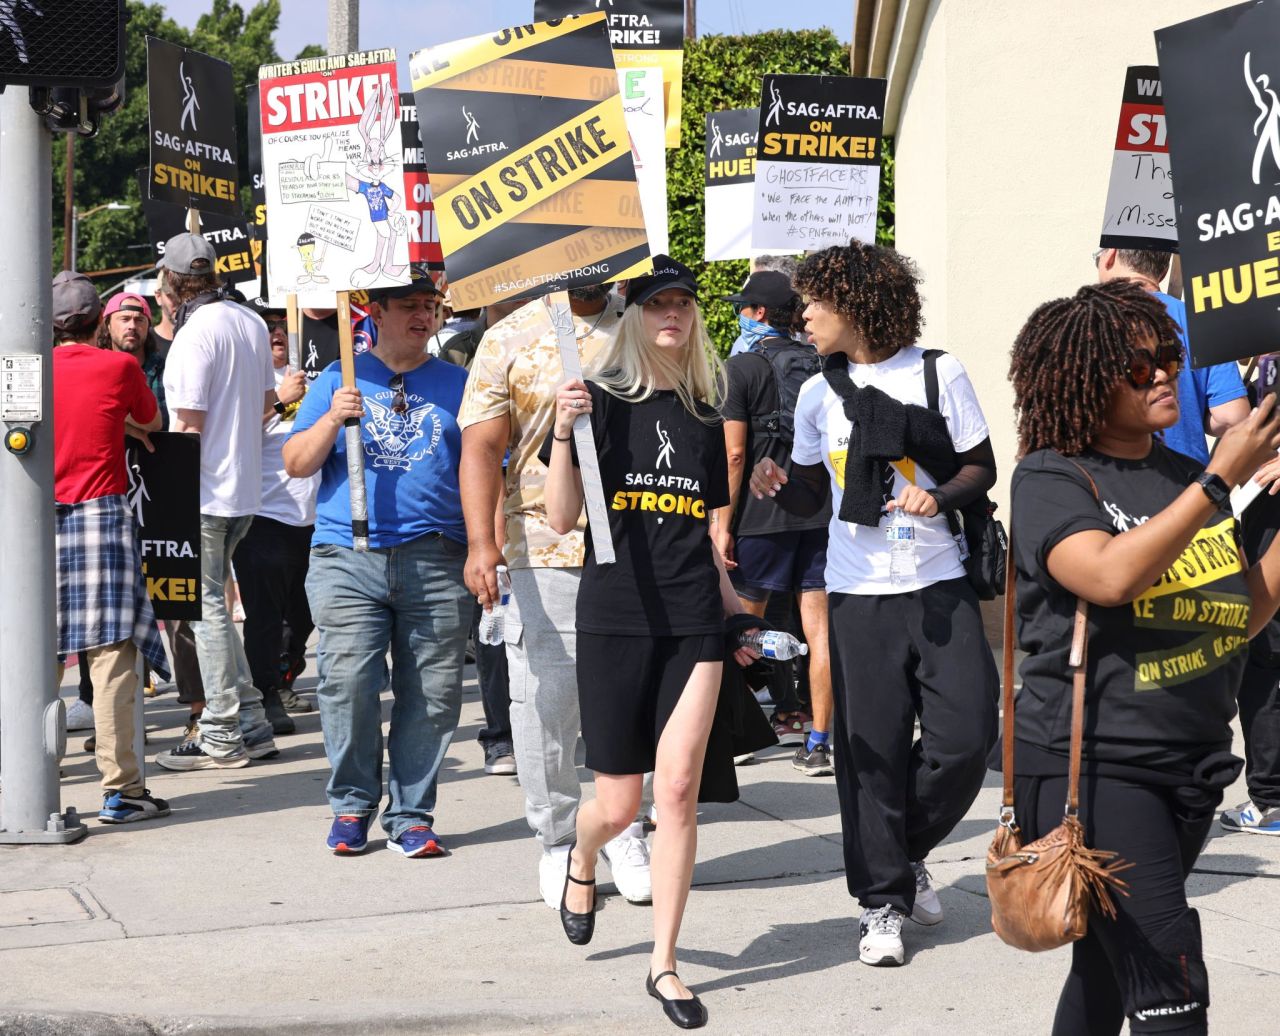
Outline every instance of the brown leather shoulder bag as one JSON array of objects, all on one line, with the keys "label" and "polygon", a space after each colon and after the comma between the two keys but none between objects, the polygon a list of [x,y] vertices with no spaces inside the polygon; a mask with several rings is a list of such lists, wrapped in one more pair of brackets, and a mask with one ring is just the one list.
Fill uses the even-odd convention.
[{"label": "brown leather shoulder bag", "polygon": [[1125,893],[1126,884],[1116,873],[1132,865],[1118,860],[1115,853],[1087,848],[1078,814],[1078,796],[1084,721],[1087,656],[1087,602],[1078,598],[1069,663],[1073,669],[1072,718],[1067,799],[1062,823],[1038,840],[1023,846],[1014,808],[1014,642],[1015,570],[1011,528],[1005,594],[1003,676],[1003,795],[998,827],[987,854],[986,879],[994,930],[1006,944],[1031,952],[1050,950],[1084,937],[1091,907],[1110,917],[1116,916],[1111,889]]}]

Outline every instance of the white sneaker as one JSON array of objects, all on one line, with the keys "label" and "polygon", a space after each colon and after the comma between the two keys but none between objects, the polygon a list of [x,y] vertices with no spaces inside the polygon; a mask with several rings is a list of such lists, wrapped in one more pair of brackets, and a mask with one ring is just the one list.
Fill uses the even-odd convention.
[{"label": "white sneaker", "polygon": [[67,731],[90,730],[95,728],[93,708],[77,697],[66,710],[66,727]]},{"label": "white sneaker", "polygon": [[608,864],[616,887],[624,899],[633,904],[647,904],[652,902],[652,888],[648,847],[643,835],[643,825],[638,822],[632,824],[618,836],[606,844],[600,854]]},{"label": "white sneaker", "polygon": [[862,963],[874,966],[901,966],[904,960],[904,951],[901,935],[903,915],[887,905],[879,908],[864,910],[860,918],[859,931],[859,958]]},{"label": "white sneaker", "polygon": [[566,844],[544,849],[539,864],[539,888],[544,903],[550,908],[559,909],[569,863],[570,845]]},{"label": "white sneaker", "polygon": [[913,921],[924,926],[932,926],[940,923],[943,919],[943,909],[938,896],[931,884],[929,873],[922,862],[912,862],[911,866],[915,876],[915,897],[913,910],[910,916]]}]

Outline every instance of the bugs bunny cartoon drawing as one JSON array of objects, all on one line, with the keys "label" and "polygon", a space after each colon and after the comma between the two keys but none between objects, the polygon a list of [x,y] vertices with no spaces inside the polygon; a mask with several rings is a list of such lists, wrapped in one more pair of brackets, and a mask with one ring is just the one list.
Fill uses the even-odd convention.
[{"label": "bugs bunny cartoon drawing", "polygon": [[363,142],[363,152],[356,166],[356,175],[346,174],[346,186],[351,192],[362,195],[367,203],[370,220],[377,236],[373,256],[367,265],[352,273],[353,287],[361,288],[372,282],[380,270],[390,277],[400,278],[407,269],[406,265],[396,265],[395,257],[397,243],[406,230],[403,200],[382,180],[394,166],[395,159],[387,155],[386,144],[392,134],[400,132],[396,94],[378,85],[369,90],[368,98],[358,126]]}]

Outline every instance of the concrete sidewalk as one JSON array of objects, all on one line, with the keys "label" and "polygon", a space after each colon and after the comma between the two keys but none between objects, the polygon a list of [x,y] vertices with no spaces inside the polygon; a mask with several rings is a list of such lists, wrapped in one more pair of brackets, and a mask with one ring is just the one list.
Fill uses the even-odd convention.
[{"label": "concrete sidewalk", "polygon": [[[523,798],[515,779],[484,776],[476,734],[482,717],[470,668],[462,723],[445,765],[436,822],[451,856],[409,861],[383,849],[380,832],[363,856],[336,859],[323,846],[330,818],[322,791],[328,774],[316,713],[298,717],[299,734],[279,739],[281,758],[239,770],[173,774],[150,767],[148,786],[174,806],[165,820],[118,827],[90,823],[90,836],[70,847],[0,847],[0,1033],[437,1033],[441,1032],[668,1033],[675,1031],[643,989],[652,913],[607,893],[594,940],[585,950],[570,945],[536,891],[537,850],[523,818]],[[855,908],[844,887],[835,789],[831,779],[806,779],[790,767],[790,750],[775,749],[739,772],[741,802],[703,808],[698,866],[681,939],[681,974],[709,1006],[711,1032],[755,1032],[785,1026],[841,1033],[924,1033],[1047,1032],[1068,962],[1066,950],[1032,957],[1006,948],[990,931],[981,868],[1000,794],[992,778],[968,817],[929,862],[948,918],[935,929],[906,925],[907,967],[877,970],[857,963]],[[1280,976],[1280,840],[1216,830],[1189,884],[1202,921],[1212,984],[1215,1031],[1276,1032],[1271,1006]],[[63,802],[93,816],[100,802],[94,763],[73,734],[64,766]],[[170,694],[148,702],[149,756],[177,741],[186,714]],[[312,691],[314,662],[297,689]],[[1229,804],[1245,798],[1243,785],[1228,792]]]}]

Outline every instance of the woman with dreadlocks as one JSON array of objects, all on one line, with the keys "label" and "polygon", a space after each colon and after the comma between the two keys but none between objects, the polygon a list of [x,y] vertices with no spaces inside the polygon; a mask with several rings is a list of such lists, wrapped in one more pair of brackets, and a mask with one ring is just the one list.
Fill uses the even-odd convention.
[{"label": "woman with dreadlocks", "polygon": [[1197,914],[1187,906],[1184,881],[1205,839],[1223,791],[1240,773],[1229,730],[1249,639],[1259,631],[1280,603],[1280,549],[1273,547],[1247,572],[1227,494],[1277,453],[1280,431],[1272,395],[1222,438],[1207,468],[1167,448],[1154,435],[1179,419],[1176,378],[1183,359],[1177,329],[1159,298],[1131,282],[1112,281],[1042,305],[1031,316],[1014,343],[1010,375],[1016,395],[1020,455],[1012,486],[1013,556],[1016,562],[1018,641],[1027,652],[1016,709],[1015,810],[1024,843],[1038,838],[1061,823],[1067,785],[1073,680],[1067,660],[1077,596],[1091,604],[1079,816],[1090,848],[1112,851],[1132,866],[1123,873],[1128,895],[1114,895],[1115,919],[1092,912],[1086,937],[1074,944],[1072,967],[1058,1004],[1054,1034],[1115,1034],[1128,1016],[1131,1033],[1205,1033],[1209,996]]},{"label": "woman with dreadlocks", "polygon": [[[834,711],[831,735],[849,892],[860,901],[859,960],[874,967],[903,964],[901,929],[904,917],[929,926],[942,921],[942,908],[923,861],[965,815],[985,779],[987,752],[995,739],[997,678],[977,604],[946,514],[981,499],[997,478],[986,422],[968,376],[955,358],[916,346],[922,324],[917,275],[911,262],[890,249],[853,242],[812,255],[798,269],[794,286],[808,297],[804,325],[823,361],[823,371],[805,383],[797,399],[790,469],[762,459],[752,473],[751,490],[799,516],[814,515],[832,493],[826,568]],[[888,536],[905,526],[915,533],[907,558],[894,557]]]}]

